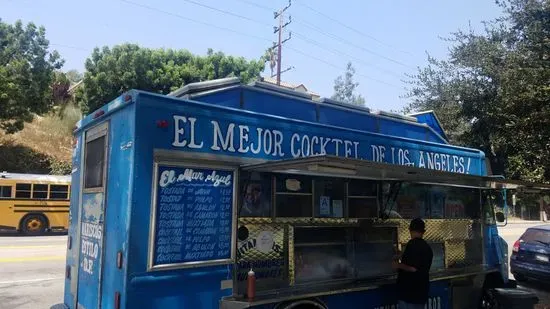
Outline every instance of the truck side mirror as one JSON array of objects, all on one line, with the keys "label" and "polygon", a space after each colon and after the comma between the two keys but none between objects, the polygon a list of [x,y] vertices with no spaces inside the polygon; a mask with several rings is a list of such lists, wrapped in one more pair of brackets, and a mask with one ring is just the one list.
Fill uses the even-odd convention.
[{"label": "truck side mirror", "polygon": [[504,213],[499,211],[500,212],[496,212],[496,218],[497,222],[501,223],[505,221],[505,218]]}]

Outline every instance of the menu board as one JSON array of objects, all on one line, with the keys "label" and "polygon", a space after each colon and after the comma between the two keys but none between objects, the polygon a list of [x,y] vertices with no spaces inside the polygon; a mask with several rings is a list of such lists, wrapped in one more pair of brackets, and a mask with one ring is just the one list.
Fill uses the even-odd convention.
[{"label": "menu board", "polygon": [[189,263],[229,261],[232,257],[233,205],[234,172],[230,170],[158,165],[155,188],[156,192],[154,229],[153,238],[152,267],[161,265],[166,266]]}]

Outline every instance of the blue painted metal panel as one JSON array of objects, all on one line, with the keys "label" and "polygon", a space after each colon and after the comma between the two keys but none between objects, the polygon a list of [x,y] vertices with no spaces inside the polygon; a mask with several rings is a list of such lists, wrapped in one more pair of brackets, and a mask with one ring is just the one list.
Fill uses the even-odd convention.
[{"label": "blue painted metal panel", "polygon": [[80,254],[79,261],[77,301],[79,306],[86,308],[98,308],[100,300],[100,285],[103,254],[103,243],[104,205],[104,195],[101,191],[100,193],[83,193],[82,200],[81,226],[80,243]]},{"label": "blue painted metal panel", "polygon": [[315,122],[317,117],[314,105],[306,101],[271,95],[263,92],[245,89],[243,94],[244,102],[243,109],[254,112],[290,118],[306,121]]},{"label": "blue painted metal panel", "polygon": [[[318,300],[327,306],[328,309],[353,308],[395,309],[397,308],[396,285],[388,285],[377,289],[357,292],[351,292],[333,295],[319,297]],[[452,298],[448,280],[443,280],[430,283],[430,296],[426,308],[437,309],[448,309],[452,308]],[[272,309],[276,308],[276,304],[253,306],[254,309]],[[355,304],[353,306],[349,304]]]},{"label": "blue painted metal panel", "polygon": [[66,258],[66,267],[70,268],[69,278],[66,278],[64,288],[64,305],[73,307],[76,299],[77,285],[77,279],[78,261],[79,253],[77,243],[78,242],[77,235],[78,223],[80,215],[79,209],[81,165],[81,159],[83,139],[82,135],[76,138],[76,144],[73,150],[72,161],[73,170],[71,176],[71,186],[70,205],[69,216],[68,239],[70,242],[70,250],[67,246]]},{"label": "blue painted metal panel", "polygon": [[[170,98],[142,93],[140,97],[140,105],[149,107],[144,112],[149,118],[138,121],[146,129],[143,133],[142,139],[155,140],[155,148],[224,155],[272,160],[323,154],[342,156],[396,164],[406,165],[445,171],[478,175],[482,173],[484,154],[476,150],[421,141],[328,126],[237,110],[219,108],[209,105],[186,101],[175,104]],[[168,121],[168,128],[158,129],[155,124],[160,120]]]},{"label": "blue painted metal panel", "polygon": [[241,95],[241,91],[242,91],[240,87],[237,88],[229,89],[225,91],[219,91],[207,94],[200,95],[200,101],[203,102],[227,107],[238,108],[240,107]]},{"label": "blue painted metal panel", "polygon": [[[136,156],[133,165],[133,170],[137,172],[134,176],[133,191],[134,198],[132,204],[132,219],[130,227],[130,237],[128,245],[131,253],[128,257],[128,280],[126,308],[218,308],[220,298],[232,294],[230,289],[220,290],[220,282],[231,278],[232,269],[227,266],[215,266],[185,269],[147,272],[148,250],[148,243],[151,220],[151,210],[153,169],[153,149],[160,147],[158,138],[150,138],[155,134],[169,133],[169,129],[156,127],[156,121],[165,119],[155,114],[150,114],[151,110],[143,105],[141,96],[137,105],[138,113],[136,131],[135,152]],[[171,104],[174,106],[156,105],[158,109],[165,110],[174,108],[176,104]],[[205,110],[205,112],[214,114],[212,110]],[[144,299],[143,295],[148,295]]]},{"label": "blue painted metal panel", "polygon": [[[132,169],[134,153],[135,105],[131,105],[127,108],[116,113],[110,118],[108,157],[108,163],[106,190],[105,225],[104,232],[105,237],[104,248],[104,257],[102,279],[102,308],[110,308],[114,302],[116,292],[121,292],[121,306],[126,302],[125,283],[127,260],[130,249],[127,244],[131,204],[132,197],[130,188],[136,171]],[[117,255],[120,250],[123,262],[121,270],[117,266]]]},{"label": "blue painted metal panel", "polygon": [[379,121],[380,130],[379,133],[388,135],[404,137],[417,140],[426,140],[427,136],[430,136],[437,140],[435,142],[442,142],[436,138],[434,134],[426,128],[405,123],[393,120],[381,118]]},{"label": "blue painted metal panel", "polygon": [[[373,308],[378,309],[397,308],[396,288],[395,285],[388,285],[375,290],[371,290],[367,291],[341,294],[322,297],[321,300],[326,304],[329,309],[349,308],[351,304],[361,304],[356,307],[365,308]],[[451,308],[451,299],[449,285],[448,281],[437,281],[430,284],[430,297],[426,308],[443,309],[447,309]]]},{"label": "blue painted metal panel", "polygon": [[342,109],[329,106],[319,105],[319,123],[342,127],[371,132],[377,132],[377,122],[378,118],[373,115],[371,115],[364,113],[353,113],[348,110],[344,110]]},{"label": "blue painted metal panel", "polygon": [[419,123],[424,123],[431,127],[436,132],[440,135],[440,136],[445,137],[446,135],[443,129],[440,125],[436,118],[434,113],[430,112],[421,114],[415,115],[412,116],[415,117]]}]

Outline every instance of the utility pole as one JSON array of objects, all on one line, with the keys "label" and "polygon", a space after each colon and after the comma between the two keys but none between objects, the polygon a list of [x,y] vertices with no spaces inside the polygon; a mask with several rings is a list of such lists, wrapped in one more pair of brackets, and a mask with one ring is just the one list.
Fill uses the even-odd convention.
[{"label": "utility pole", "polygon": [[[278,43],[274,44],[273,48],[277,47],[277,57],[276,61],[277,69],[277,85],[280,85],[281,73],[285,72],[290,70],[293,67],[288,68],[282,72],[281,72],[282,54],[282,44],[291,39],[291,32],[286,39],[282,40],[284,28],[289,25],[292,21],[290,15],[288,22],[285,23],[284,18],[284,13],[291,5],[291,0],[289,0],[289,4],[277,12],[274,12],[274,19],[279,19],[279,26],[274,28],[274,33],[278,33]],[[273,78],[273,73],[272,76]]]}]

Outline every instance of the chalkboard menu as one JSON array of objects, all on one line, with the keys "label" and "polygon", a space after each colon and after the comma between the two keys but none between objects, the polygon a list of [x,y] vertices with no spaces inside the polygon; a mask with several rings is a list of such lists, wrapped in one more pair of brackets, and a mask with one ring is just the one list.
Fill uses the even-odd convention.
[{"label": "chalkboard menu", "polygon": [[189,264],[226,262],[232,259],[233,207],[234,172],[230,170],[187,167],[163,165],[157,165],[156,188],[156,198],[154,210],[155,214],[151,263],[151,267],[166,267]]}]

